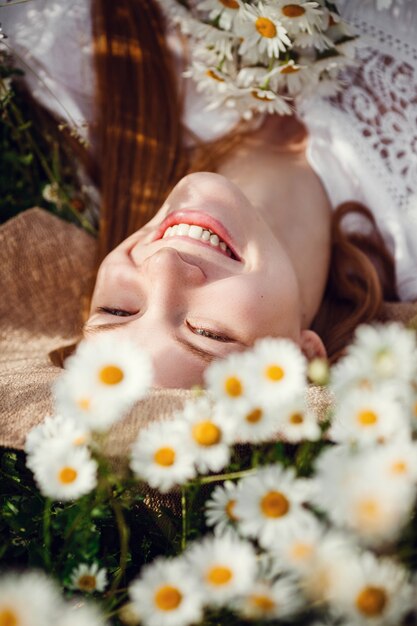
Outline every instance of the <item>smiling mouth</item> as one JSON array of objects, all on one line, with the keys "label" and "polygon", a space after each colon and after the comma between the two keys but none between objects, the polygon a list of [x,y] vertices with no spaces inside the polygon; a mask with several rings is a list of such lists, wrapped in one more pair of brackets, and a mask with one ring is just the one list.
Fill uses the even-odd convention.
[{"label": "smiling mouth", "polygon": [[165,239],[174,237],[178,237],[190,239],[194,242],[209,247],[233,260],[241,262],[241,259],[232,245],[228,234],[225,228],[216,220],[210,216],[206,216],[193,211],[179,211],[168,216],[163,222],[158,230],[156,239]]}]

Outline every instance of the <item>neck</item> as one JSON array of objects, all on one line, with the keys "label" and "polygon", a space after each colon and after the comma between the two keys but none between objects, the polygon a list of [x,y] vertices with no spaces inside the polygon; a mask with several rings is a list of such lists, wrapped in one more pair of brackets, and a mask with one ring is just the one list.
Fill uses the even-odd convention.
[{"label": "neck", "polygon": [[285,248],[292,262],[298,279],[302,309],[302,327],[309,327],[320,305],[325,287],[329,268],[331,241],[330,235],[331,215],[330,203],[320,180],[307,162],[304,146],[291,140],[303,133],[302,126],[293,118],[280,118],[276,116],[270,116],[260,130],[243,139],[241,144],[223,161],[217,171],[234,182],[243,192],[269,225],[276,237]]}]

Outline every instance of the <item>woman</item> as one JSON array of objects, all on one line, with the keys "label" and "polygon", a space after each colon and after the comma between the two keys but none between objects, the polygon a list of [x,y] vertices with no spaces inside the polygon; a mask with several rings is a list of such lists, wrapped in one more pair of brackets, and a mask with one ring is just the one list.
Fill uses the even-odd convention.
[{"label": "woman", "polygon": [[[299,343],[309,357],[325,354],[324,342],[330,357],[335,357],[345,345],[358,322],[372,320],[379,312],[383,296],[395,299],[392,262],[376,231],[364,236],[342,234],[339,224],[348,207],[331,216],[329,195],[321,183],[305,153],[300,124],[271,119],[257,132],[247,136],[237,132],[229,139],[223,139],[194,151],[193,160],[182,134],[176,84],[157,6],[149,2],[120,2],[116,5],[97,0],[92,5],[96,69],[96,101],[98,113],[92,132],[92,151],[83,155],[89,175],[101,190],[100,258],[130,235],[103,263],[93,297],[87,334],[100,330],[129,335],[152,352],[156,363],[158,386],[187,387],[201,381],[205,361],[251,344],[259,335],[287,335]],[[195,235],[211,229],[210,244],[196,241],[181,224],[191,224]],[[162,204],[167,193],[186,171],[216,169],[217,173],[195,173],[181,181]],[[165,229],[178,224],[181,230],[171,239]],[[175,213],[192,210],[206,208],[198,216]],[[161,209],[146,227],[137,231],[163,204]],[[379,274],[363,250],[373,255]],[[216,237],[228,246],[223,251]]]}]

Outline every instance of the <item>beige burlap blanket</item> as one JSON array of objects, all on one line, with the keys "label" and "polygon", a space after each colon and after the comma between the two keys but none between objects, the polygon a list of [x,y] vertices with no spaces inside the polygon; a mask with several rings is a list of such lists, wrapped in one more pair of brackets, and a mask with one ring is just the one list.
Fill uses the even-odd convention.
[{"label": "beige burlap blanket", "polygon": [[[49,354],[65,345],[72,344],[80,338],[83,305],[90,291],[95,271],[95,240],[80,229],[38,208],[24,212],[0,227],[0,446],[22,450],[27,432],[53,411],[51,384],[60,373],[60,368],[52,363]],[[130,445],[142,425],[157,419],[165,419],[191,396],[190,391],[154,389],[147,398],[139,403],[129,415],[112,429],[109,440],[109,453],[119,458],[126,455]],[[406,322],[417,315],[417,303],[386,304],[383,319],[396,319]],[[310,401],[321,414],[328,405],[329,397],[316,388],[310,388]]]}]

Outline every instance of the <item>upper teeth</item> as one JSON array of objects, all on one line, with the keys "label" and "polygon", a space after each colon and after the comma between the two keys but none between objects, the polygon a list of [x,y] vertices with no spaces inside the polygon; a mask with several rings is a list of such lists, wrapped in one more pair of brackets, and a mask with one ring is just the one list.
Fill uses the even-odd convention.
[{"label": "upper teeth", "polygon": [[218,235],[209,229],[205,229],[199,225],[181,223],[167,228],[163,235],[163,238],[175,236],[186,236],[191,238],[208,242],[215,247],[220,247],[228,256],[232,256],[232,253],[230,249],[218,236]]}]

